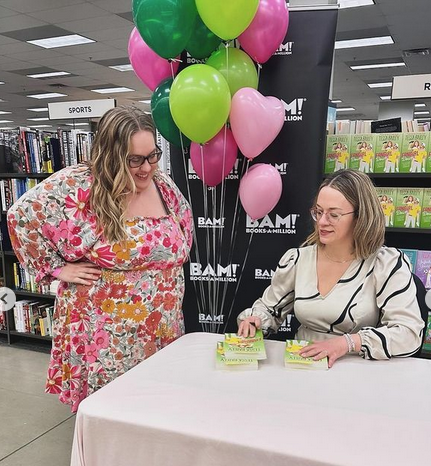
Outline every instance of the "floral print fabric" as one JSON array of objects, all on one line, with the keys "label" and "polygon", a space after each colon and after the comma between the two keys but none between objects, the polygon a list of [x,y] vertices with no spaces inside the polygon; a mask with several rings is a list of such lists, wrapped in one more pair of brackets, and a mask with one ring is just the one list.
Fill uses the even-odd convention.
[{"label": "floral print fabric", "polygon": [[91,261],[102,268],[101,277],[91,286],[61,282],[57,294],[53,326],[53,344],[46,388],[46,392],[58,394],[62,402],[71,405],[72,411],[76,411],[82,399],[179,337],[185,332],[182,305],[184,286],[183,264],[187,259],[192,241],[192,218],[190,208],[178,189],[167,175],[157,171],[153,179],[169,213],[161,218],[135,217],[126,222],[127,239],[126,243],[108,243],[96,227],[96,220],[89,207],[91,176],[89,168],[82,164],[61,170],[26,193],[8,212],[8,224],[13,247],[21,263],[36,275],[38,281],[50,282],[53,278],[51,273],[67,261]]}]

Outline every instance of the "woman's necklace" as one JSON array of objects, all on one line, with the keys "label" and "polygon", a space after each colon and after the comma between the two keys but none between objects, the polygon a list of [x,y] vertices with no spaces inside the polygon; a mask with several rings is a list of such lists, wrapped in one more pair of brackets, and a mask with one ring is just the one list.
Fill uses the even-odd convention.
[{"label": "woman's necklace", "polygon": [[333,262],[336,263],[342,264],[353,261],[354,258],[343,260],[336,260],[330,257],[327,253],[325,247],[322,248],[324,254],[327,258],[328,259]]}]

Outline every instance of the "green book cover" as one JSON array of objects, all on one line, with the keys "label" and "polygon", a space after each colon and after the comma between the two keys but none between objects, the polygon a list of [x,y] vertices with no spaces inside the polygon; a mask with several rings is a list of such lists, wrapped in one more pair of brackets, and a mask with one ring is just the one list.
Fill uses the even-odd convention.
[{"label": "green book cover", "polygon": [[385,227],[394,227],[394,220],[395,206],[397,195],[398,188],[388,187],[377,187],[376,190],[385,218]]},{"label": "green book cover", "polygon": [[428,320],[427,327],[423,330],[426,332],[425,339],[424,343],[423,348],[428,351],[431,351],[431,311],[428,315]]},{"label": "green book cover", "polygon": [[341,169],[349,168],[350,147],[351,135],[349,134],[341,134],[339,135],[328,135],[327,138],[326,152],[325,167],[325,173],[332,173]]},{"label": "green book cover", "polygon": [[252,359],[261,360],[266,359],[266,354],[262,331],[258,329],[254,337],[241,337],[234,333],[226,333],[223,347],[226,360],[231,359]]},{"label": "green book cover", "polygon": [[425,163],[425,170],[427,173],[431,173],[431,137],[430,135],[429,140],[428,151]]},{"label": "green book cover", "polygon": [[216,369],[225,370],[239,371],[244,370],[258,370],[258,361],[255,359],[247,359],[243,360],[237,359],[226,360],[224,353],[224,347],[223,342],[217,342],[216,357]]},{"label": "green book cover", "polygon": [[423,198],[422,203],[422,209],[420,221],[420,228],[427,229],[431,229],[431,188],[424,188]]},{"label": "green book cover", "polygon": [[418,251],[414,249],[401,249],[400,247],[400,249],[407,257],[408,258],[411,265],[411,271],[414,272],[416,268],[417,256]]},{"label": "green book cover", "polygon": [[322,370],[328,369],[328,361],[327,356],[323,359],[317,361],[310,357],[304,358],[298,354],[301,349],[306,346],[312,343],[312,342],[305,340],[286,340],[285,353],[284,360],[286,368],[299,369]]},{"label": "green book cover", "polygon": [[412,173],[425,172],[426,164],[426,160],[428,152],[429,140],[429,132],[420,132],[418,133],[404,133],[401,156],[399,167],[399,171],[402,173]]},{"label": "green book cover", "polygon": [[375,153],[375,134],[355,134],[351,136],[351,146],[349,168],[357,170],[366,173],[373,172]]},{"label": "green book cover", "polygon": [[421,215],[423,192],[423,188],[398,188],[397,198],[395,207],[394,222],[394,227],[399,228],[419,228]]},{"label": "green book cover", "polygon": [[403,137],[402,133],[381,133],[375,135],[375,152],[374,173],[394,173],[399,171],[399,162]]}]

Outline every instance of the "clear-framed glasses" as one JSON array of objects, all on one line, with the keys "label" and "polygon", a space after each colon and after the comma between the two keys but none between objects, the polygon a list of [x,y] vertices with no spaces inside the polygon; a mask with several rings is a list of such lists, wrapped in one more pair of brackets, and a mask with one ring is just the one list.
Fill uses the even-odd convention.
[{"label": "clear-framed glasses", "polygon": [[355,213],[355,211],[348,212],[346,213],[342,213],[334,211],[325,212],[321,209],[317,208],[312,208],[311,210],[310,208],[310,213],[313,220],[317,222],[321,219],[323,215],[326,215],[326,218],[329,223],[333,225],[338,223],[343,216]]},{"label": "clear-framed glasses", "polygon": [[133,155],[129,156],[127,159],[128,166],[131,168],[137,168],[143,165],[147,160],[149,164],[156,164],[161,158],[162,154],[162,150],[157,146],[156,145],[156,149],[147,156]]}]

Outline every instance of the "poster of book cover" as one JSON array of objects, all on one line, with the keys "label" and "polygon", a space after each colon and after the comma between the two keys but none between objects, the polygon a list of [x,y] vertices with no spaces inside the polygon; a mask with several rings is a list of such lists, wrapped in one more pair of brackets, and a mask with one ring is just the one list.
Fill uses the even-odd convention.
[{"label": "poster of book cover", "polygon": [[375,134],[355,134],[351,136],[350,168],[366,173],[372,173],[374,169],[375,147]]},{"label": "poster of book cover", "polygon": [[420,278],[424,285],[427,290],[431,289],[431,251],[423,250],[419,250],[417,256],[417,261],[416,265],[415,274]]},{"label": "poster of book cover", "polygon": [[394,223],[394,227],[399,228],[419,228],[422,206],[423,188],[398,188],[397,199],[395,208]]},{"label": "poster of book cover", "polygon": [[399,172],[399,163],[403,136],[402,133],[383,133],[375,135],[375,154],[374,173],[394,173]]},{"label": "poster of book cover", "polygon": [[403,133],[402,151],[399,166],[400,173],[416,173],[425,172],[426,165],[426,160],[428,152],[429,140],[429,132],[421,132],[417,133]]},{"label": "poster of book cover", "polygon": [[327,138],[326,154],[325,165],[325,173],[332,173],[339,170],[344,169],[349,167],[351,136],[350,134],[343,134],[339,135],[328,135]]},{"label": "poster of book cover", "polygon": [[397,195],[398,188],[388,187],[377,187],[376,190],[385,218],[385,227],[394,227],[394,219],[395,207]]},{"label": "poster of book cover", "polygon": [[431,229],[431,188],[424,188],[421,217],[420,222],[420,228],[427,229]]}]

